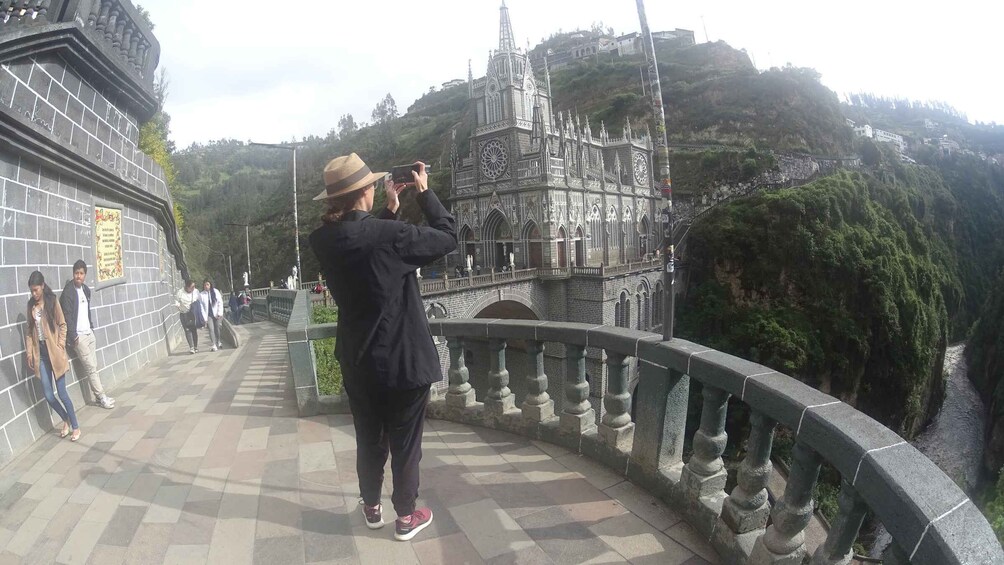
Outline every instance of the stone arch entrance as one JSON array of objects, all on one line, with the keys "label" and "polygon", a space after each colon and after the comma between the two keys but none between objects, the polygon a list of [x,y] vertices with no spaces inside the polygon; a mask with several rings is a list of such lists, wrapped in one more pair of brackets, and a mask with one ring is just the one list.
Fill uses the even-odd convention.
[{"label": "stone arch entrance", "polygon": [[649,252],[651,233],[650,223],[648,217],[644,216],[639,224],[638,235],[638,249],[639,257],[645,257]]},{"label": "stone arch entrance", "polygon": [[575,252],[575,266],[581,267],[585,265],[585,247],[582,228],[578,226],[575,232],[574,244]]},{"label": "stone arch entrance", "polygon": [[540,268],[543,264],[543,243],[540,230],[536,222],[530,220],[524,227],[522,236],[526,249],[524,257],[526,266],[530,268]]},{"label": "stone arch entrance", "polygon": [[511,224],[501,211],[496,208],[491,211],[485,221],[483,231],[483,239],[485,243],[485,267],[500,271],[502,267],[509,264],[509,253],[513,253],[513,237]]},{"label": "stone arch entrance", "polygon": [[557,267],[568,267],[567,258],[567,251],[568,247],[567,234],[563,226],[558,229],[556,242],[557,244]]},{"label": "stone arch entrance", "polygon": [[467,257],[471,256],[471,264],[470,268],[473,269],[475,264],[479,264],[479,259],[477,255],[477,246],[475,240],[474,233],[470,226],[465,224],[461,230],[458,239],[460,248],[462,255],[460,262],[462,268],[467,268]]}]

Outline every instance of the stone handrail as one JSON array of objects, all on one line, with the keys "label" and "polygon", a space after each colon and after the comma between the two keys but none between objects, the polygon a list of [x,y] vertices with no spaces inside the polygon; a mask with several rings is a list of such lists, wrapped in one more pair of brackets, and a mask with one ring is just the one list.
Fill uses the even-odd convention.
[{"label": "stone handrail", "polygon": [[[450,356],[449,392],[429,406],[432,416],[502,429],[550,441],[595,458],[675,505],[728,563],[798,563],[806,553],[802,533],[813,511],[812,493],[822,461],[832,464],[843,476],[838,515],[825,542],[812,557],[812,563],[849,563],[858,531],[868,510],[873,511],[895,539],[887,563],[1000,563],[1004,555],[989,525],[976,507],[951,479],[906,441],[877,422],[836,399],[769,368],[683,340],[661,341],[659,335],[626,329],[573,323],[469,319],[430,321],[433,335],[447,337]],[[726,494],[726,471],[721,457],[726,445],[725,422],[728,400],[733,396],[749,406],[752,416],[746,457],[739,469],[738,486]],[[791,430],[795,438],[791,472],[783,497],[771,509],[766,493],[774,428],[779,424]],[[488,390],[483,404],[476,402],[464,361],[464,339],[487,339],[491,354]],[[567,354],[563,412],[555,414],[543,368],[543,342],[563,343]],[[506,340],[526,340],[533,374],[526,375],[528,394],[521,406],[516,406],[505,364]],[[589,402],[584,360],[586,347],[604,348],[609,379],[600,421]],[[703,404],[700,427],[693,439],[694,455],[685,463],[682,456],[690,378],[703,383]],[[629,357],[636,357],[639,368],[638,409],[632,422],[627,366]],[[765,527],[769,513],[773,524]]]},{"label": "stone handrail", "polygon": [[[431,334],[446,337],[449,355],[448,392],[430,403],[429,414],[434,417],[500,429],[555,443],[597,460],[673,505],[728,563],[800,563],[807,554],[802,533],[813,511],[812,493],[823,461],[835,466],[843,478],[838,511],[825,543],[811,556],[813,564],[844,564],[851,561],[855,539],[867,512],[871,510],[895,539],[885,557],[886,563],[949,564],[1004,562],[1004,554],[987,521],[955,483],[907,442],[877,422],[836,399],[769,368],[683,340],[661,341],[661,336],[647,332],[589,324],[493,319],[430,320]],[[319,397],[311,340],[335,336],[337,324],[310,324],[309,294],[297,292],[286,329],[289,353],[300,416],[348,411],[345,397]],[[751,423],[745,458],[738,469],[738,485],[726,494],[726,472],[722,458],[726,443],[725,423],[729,398],[733,396],[750,407]],[[783,495],[772,508],[766,491],[774,431],[778,424],[790,429],[795,439],[792,469]],[[464,356],[466,339],[487,340],[490,352],[489,385],[484,402],[476,402]],[[562,343],[566,351],[566,371],[562,412],[556,413],[544,370],[543,343]],[[530,373],[525,375],[527,394],[519,406],[509,386],[505,347],[510,339],[526,342]],[[590,402],[585,362],[586,347],[603,348],[608,376],[600,419]],[[691,377],[704,385],[700,427],[693,438],[693,455],[684,462],[683,449]],[[637,359],[639,383],[633,394],[629,387],[629,359]],[[632,395],[637,396],[637,412],[631,415]]]},{"label": "stone handrail", "polygon": [[538,268],[500,272],[490,272],[485,274],[451,278],[447,275],[442,278],[423,278],[420,282],[420,288],[423,296],[433,295],[464,288],[476,288],[492,286],[500,283],[532,280],[538,276]]}]

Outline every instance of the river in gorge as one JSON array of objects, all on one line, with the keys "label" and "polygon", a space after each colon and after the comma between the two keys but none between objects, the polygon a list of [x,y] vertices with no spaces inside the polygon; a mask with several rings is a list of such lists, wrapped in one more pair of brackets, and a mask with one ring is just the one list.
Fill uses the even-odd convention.
[{"label": "river in gorge", "polygon": [[[945,359],[945,370],[948,374],[945,399],[940,411],[924,431],[912,442],[915,447],[936,464],[968,494],[972,495],[979,482],[984,446],[986,416],[983,402],[967,375],[968,369],[964,355],[965,342],[947,347]],[[877,531],[872,555],[877,557],[892,539],[880,525]]]}]

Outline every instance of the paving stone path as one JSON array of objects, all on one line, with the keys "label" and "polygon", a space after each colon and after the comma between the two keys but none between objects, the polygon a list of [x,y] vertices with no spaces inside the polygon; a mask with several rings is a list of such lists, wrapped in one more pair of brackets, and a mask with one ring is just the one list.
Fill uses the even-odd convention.
[{"label": "paving stone path", "polygon": [[[245,339],[242,348],[172,356],[145,368],[115,392],[118,406],[112,412],[89,406],[79,411],[83,436],[76,445],[51,433],[0,472],[0,563],[130,564],[185,563],[238,565],[248,563],[276,565],[308,563],[622,563],[701,564],[718,561],[712,550],[671,509],[603,467],[558,447],[495,431],[430,420],[425,429],[421,502],[434,510],[435,522],[411,542],[394,542],[391,524],[380,530],[367,530],[359,511],[353,428],[348,415],[298,419],[292,391],[288,387],[288,364],[283,332],[268,322],[240,327]],[[390,475],[388,467],[384,503],[389,511]]]}]

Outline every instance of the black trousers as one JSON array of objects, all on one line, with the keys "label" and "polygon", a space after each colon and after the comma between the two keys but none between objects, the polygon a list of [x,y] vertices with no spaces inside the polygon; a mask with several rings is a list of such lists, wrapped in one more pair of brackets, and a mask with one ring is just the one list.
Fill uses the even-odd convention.
[{"label": "black trousers", "polygon": [[357,445],[357,470],[361,497],[366,505],[375,506],[380,502],[386,462],[390,453],[393,482],[392,502],[398,516],[406,516],[414,513],[419,485],[419,465],[422,455],[421,447],[425,415],[430,385],[404,391],[380,389],[357,382],[353,379],[345,379],[345,386],[353,416]]}]

